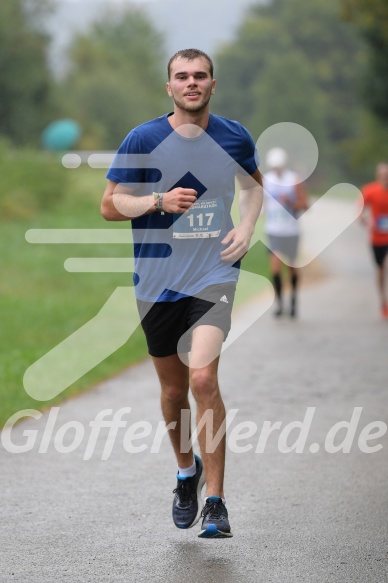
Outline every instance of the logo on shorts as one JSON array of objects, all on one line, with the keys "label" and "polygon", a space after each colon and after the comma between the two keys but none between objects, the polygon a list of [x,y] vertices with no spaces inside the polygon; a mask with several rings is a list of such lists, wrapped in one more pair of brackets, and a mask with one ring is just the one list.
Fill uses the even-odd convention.
[{"label": "logo on shorts", "polygon": [[227,298],[226,295],[223,295],[220,299],[220,301],[225,303],[229,303]]}]

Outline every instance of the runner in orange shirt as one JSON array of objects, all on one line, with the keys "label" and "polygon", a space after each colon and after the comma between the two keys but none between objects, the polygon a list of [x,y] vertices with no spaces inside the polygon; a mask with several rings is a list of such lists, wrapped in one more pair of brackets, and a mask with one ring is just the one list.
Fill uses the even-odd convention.
[{"label": "runner in orange shirt", "polygon": [[362,189],[362,193],[364,201],[364,208],[360,218],[361,222],[370,229],[370,240],[377,268],[377,279],[379,294],[381,302],[381,312],[383,318],[388,318],[388,286],[387,281],[388,259],[388,163],[379,163],[376,168],[376,181],[365,185]]}]

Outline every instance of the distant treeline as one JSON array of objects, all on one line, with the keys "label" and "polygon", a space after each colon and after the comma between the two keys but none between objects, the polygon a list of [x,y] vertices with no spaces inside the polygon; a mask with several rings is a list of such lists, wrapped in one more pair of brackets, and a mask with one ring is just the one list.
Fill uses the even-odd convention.
[{"label": "distant treeline", "polygon": [[[267,3],[257,2],[244,17],[232,42],[223,46],[214,57],[218,85],[212,108],[215,113],[237,119],[246,125],[256,139],[270,125],[284,121],[298,122],[311,131],[320,146],[320,161],[317,176],[323,183],[325,178],[361,181],[369,178],[376,161],[388,157],[386,134],[388,122],[388,4],[385,0],[273,0]],[[115,149],[129,129],[172,108],[164,90],[166,55],[163,38],[143,12],[132,7],[118,10],[112,6],[85,32],[74,37],[69,53],[69,65],[65,78],[56,79],[47,65],[47,53],[50,40],[41,24],[51,7],[51,0],[2,0],[0,7],[0,135],[16,146],[41,147],[41,132],[51,120],[70,116],[80,124],[83,133],[77,148],[89,149]]]}]

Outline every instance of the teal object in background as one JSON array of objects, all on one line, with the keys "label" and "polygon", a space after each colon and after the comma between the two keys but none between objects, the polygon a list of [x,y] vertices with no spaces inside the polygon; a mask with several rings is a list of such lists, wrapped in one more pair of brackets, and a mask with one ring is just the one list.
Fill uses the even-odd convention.
[{"label": "teal object in background", "polygon": [[45,149],[58,151],[70,149],[75,146],[80,137],[81,133],[80,125],[75,121],[71,119],[60,119],[62,120],[57,120],[49,124],[42,133],[42,142]]}]

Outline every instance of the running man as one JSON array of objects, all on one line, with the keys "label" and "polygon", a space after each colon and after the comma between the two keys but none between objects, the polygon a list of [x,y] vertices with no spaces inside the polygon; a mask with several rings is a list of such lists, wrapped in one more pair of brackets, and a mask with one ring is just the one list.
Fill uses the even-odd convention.
[{"label": "running man", "polygon": [[371,245],[374,259],[377,269],[377,280],[378,290],[381,308],[381,314],[384,319],[388,319],[388,291],[387,287],[388,243],[388,163],[381,163],[376,166],[376,181],[366,184],[362,189],[362,194],[364,203],[364,207],[360,217],[361,223],[369,228]]},{"label": "running man", "polygon": [[[186,49],[173,55],[168,64],[167,94],[173,99],[173,111],[133,129],[124,140],[107,175],[108,181],[101,207],[103,218],[113,221],[131,220],[134,243],[135,265],[134,283],[138,307],[149,350],[161,385],[161,406],[177,461],[177,485],[172,506],[173,521],[178,528],[190,528],[202,517],[202,526],[199,536],[203,538],[226,538],[232,536],[224,496],[225,438],[225,409],[218,382],[219,353],[230,328],[231,312],[241,259],[247,251],[262,204],[261,176],[258,168],[254,142],[246,129],[237,122],[211,114],[208,106],[216,86],[211,58],[197,49]],[[190,440],[187,448],[181,448],[181,438],[188,430],[183,420],[190,407],[188,397],[190,388],[197,406],[197,422],[210,412],[213,421],[212,438],[221,429],[222,439],[212,447],[207,447],[205,430],[200,431],[198,438],[201,456],[194,455]],[[235,191],[235,177],[239,183],[240,223],[234,227],[230,213]],[[206,496],[203,510],[199,500],[206,475]]]},{"label": "running man", "polygon": [[270,170],[265,173],[263,182],[264,186],[265,232],[267,237],[270,260],[270,268],[274,285],[277,305],[275,313],[276,317],[282,316],[284,310],[283,295],[283,284],[282,275],[283,265],[282,256],[286,257],[289,272],[291,288],[290,317],[297,317],[297,290],[299,277],[298,270],[294,264],[297,256],[300,233],[299,225],[296,219],[300,212],[308,208],[307,194],[295,173],[287,168],[288,158],[287,153],[281,148],[273,148],[267,152],[266,165]]}]

